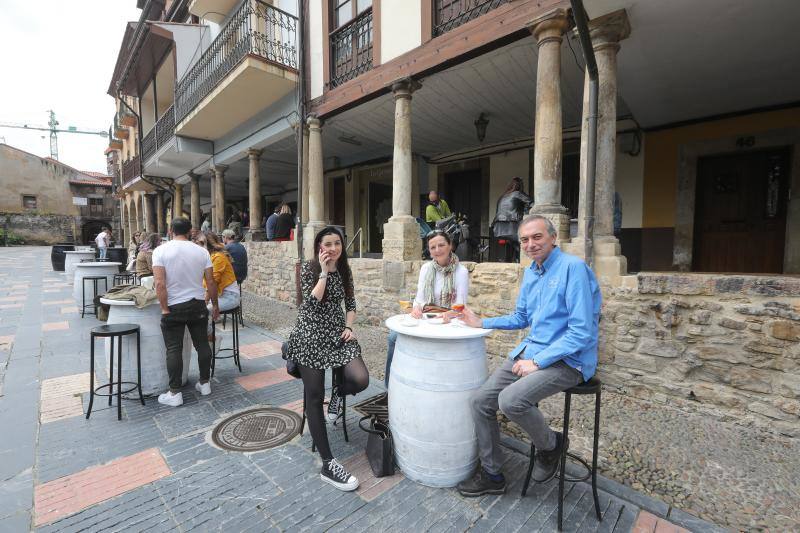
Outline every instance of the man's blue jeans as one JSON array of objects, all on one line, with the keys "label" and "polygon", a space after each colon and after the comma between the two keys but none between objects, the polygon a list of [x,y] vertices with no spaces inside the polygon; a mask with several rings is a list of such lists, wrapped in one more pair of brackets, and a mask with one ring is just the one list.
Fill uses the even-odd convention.
[{"label": "man's blue jeans", "polygon": [[388,386],[390,373],[390,369],[395,349],[397,338],[397,333],[394,331],[390,331],[388,338],[388,343],[386,363],[385,372],[385,385],[388,391]]}]

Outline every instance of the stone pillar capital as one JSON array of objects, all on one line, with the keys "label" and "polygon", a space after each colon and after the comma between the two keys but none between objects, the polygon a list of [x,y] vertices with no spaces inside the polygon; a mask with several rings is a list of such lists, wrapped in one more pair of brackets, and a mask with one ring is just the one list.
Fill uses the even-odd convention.
[{"label": "stone pillar capital", "polygon": [[395,100],[402,98],[410,99],[413,92],[421,88],[422,84],[418,81],[408,77],[406,78],[400,79],[393,82],[390,85],[391,90],[394,94]]},{"label": "stone pillar capital", "polygon": [[228,167],[227,165],[216,164],[211,167],[211,169],[216,176],[224,176],[225,172],[227,171]]},{"label": "stone pillar capital", "polygon": [[307,118],[307,123],[309,130],[317,130],[321,129],[322,122],[315,114],[310,114]]},{"label": "stone pillar capital", "polygon": [[254,149],[251,149],[247,150],[248,157],[252,160],[259,160],[262,153],[262,150]]},{"label": "stone pillar capital", "polygon": [[532,32],[540,47],[547,42],[554,42],[561,43],[563,34],[568,28],[570,23],[567,10],[563,8],[556,8],[537,17],[528,23],[528,29]]},{"label": "stone pillar capital", "polygon": [[611,49],[616,52],[619,48],[619,41],[626,39],[630,34],[631,30],[629,21],[626,10],[621,10],[615,11],[594,19],[589,22],[590,35],[595,52],[605,49]]}]

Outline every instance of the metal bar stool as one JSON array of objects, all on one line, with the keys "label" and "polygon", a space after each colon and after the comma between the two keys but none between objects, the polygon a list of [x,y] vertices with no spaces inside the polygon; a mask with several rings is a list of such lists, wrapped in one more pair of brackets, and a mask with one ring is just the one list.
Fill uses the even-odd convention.
[{"label": "metal bar stool", "polygon": [[[233,358],[234,362],[241,373],[242,371],[239,347],[239,336],[237,315],[239,307],[219,312],[223,319],[229,315],[232,317],[233,332],[233,348],[221,348],[218,353],[216,349],[216,323],[212,321],[212,335],[214,339],[212,346],[211,377],[213,377],[215,369],[215,363],[216,359],[222,359]],[[231,355],[222,356],[216,355],[225,351],[230,351]]]},{"label": "metal bar stool", "polygon": [[[121,403],[122,395],[138,389],[139,399],[145,406],[141,385],[141,362],[140,339],[140,327],[135,324],[113,324],[99,326],[92,329],[90,333],[91,344],[90,353],[90,398],[85,419],[89,419],[92,409],[95,395],[108,397],[108,405],[111,406],[114,393],[114,387],[116,384],[117,408],[118,420],[121,420]],[[109,383],[94,388],[95,370],[95,338],[110,338],[109,377]],[[122,337],[136,333],[137,382],[122,381]],[[117,379],[114,381],[114,343],[117,339]],[[122,391],[122,385],[132,385],[127,389]],[[98,392],[106,388],[110,389],[108,393]]]},{"label": "metal bar stool", "polygon": [[117,274],[114,274],[113,279],[113,286],[116,286],[124,284],[134,285],[138,284],[136,272],[129,271],[125,271]]},{"label": "metal bar stool", "polygon": [[[94,298],[98,295],[98,289],[99,281],[103,281],[105,293],[108,291],[107,282],[108,281],[106,276],[89,276],[82,278],[82,300],[81,317],[84,317],[87,307],[91,307],[93,312],[89,313],[97,316],[97,306],[94,302]],[[86,281],[91,281],[93,286],[92,301],[88,305],[86,302]]]},{"label": "metal bar stool", "polygon": [[[558,530],[562,531],[563,511],[564,482],[582,482],[591,478],[591,484],[595,509],[598,521],[602,521],[596,482],[600,426],[601,393],[602,383],[595,376],[589,380],[564,391],[564,408],[563,425],[564,451],[561,455],[559,469],[557,476],[559,480],[558,497]],[[595,395],[595,406],[593,436],[592,463],[591,468],[585,459],[569,452],[569,442],[568,438],[571,401],[572,394],[577,395]],[[586,474],[579,477],[567,477],[565,472],[567,456],[579,463],[586,469]],[[530,457],[527,475],[522,490],[522,496],[525,496],[531,479],[535,461],[535,446],[531,443]]]},{"label": "metal bar stool", "polygon": [[[341,419],[345,442],[349,442],[349,439],[347,431],[346,418],[346,411],[347,403],[346,396],[342,396],[342,414]],[[341,368],[334,368],[332,375],[332,388],[335,389],[341,384],[342,374]],[[301,422],[300,435],[303,435],[306,419],[306,397],[305,390],[304,388],[303,399],[302,418]],[[317,450],[312,438],[312,453]],[[338,419],[332,425],[336,426]]]},{"label": "metal bar stool", "polygon": [[[240,292],[240,304],[238,308],[238,314],[237,312],[239,322],[241,327],[244,327],[243,318],[243,313],[242,309],[243,305],[241,295],[241,284],[237,280],[237,284]],[[226,319],[228,317],[224,314],[222,320],[223,328],[226,327]]]}]

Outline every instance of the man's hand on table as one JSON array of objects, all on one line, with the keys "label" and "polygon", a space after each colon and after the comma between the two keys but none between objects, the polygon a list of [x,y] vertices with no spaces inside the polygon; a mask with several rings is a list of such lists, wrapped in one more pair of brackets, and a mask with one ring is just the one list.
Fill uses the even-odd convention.
[{"label": "man's hand on table", "polygon": [[463,323],[469,327],[478,328],[482,328],[482,319],[477,316],[469,307],[464,307],[462,314],[460,318]]},{"label": "man's hand on table", "polygon": [[537,364],[533,360],[529,360],[519,359],[514,364],[512,368],[512,372],[516,375],[520,377],[524,377],[538,370],[539,368]]}]

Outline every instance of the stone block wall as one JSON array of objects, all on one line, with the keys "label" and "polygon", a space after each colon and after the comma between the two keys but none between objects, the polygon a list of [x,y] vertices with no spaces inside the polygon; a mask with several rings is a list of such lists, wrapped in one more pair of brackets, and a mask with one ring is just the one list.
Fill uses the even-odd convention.
[{"label": "stone block wall", "polygon": [[[603,286],[604,303],[600,327],[600,361],[598,375],[612,390],[694,411],[704,411],[712,416],[766,428],[794,437],[800,436],[800,278],[672,273],[644,273],[620,278],[619,286]],[[351,259],[359,311],[357,320],[377,327],[399,310],[398,300],[408,300],[415,291],[422,262]],[[286,302],[294,303],[296,251],[293,243],[246,243],[250,257],[250,274],[244,289]],[[523,274],[520,264],[464,263],[470,272],[469,305],[484,317],[512,313]],[[490,369],[497,366],[526,333],[496,331],[486,339]]]},{"label": "stone block wall", "polygon": [[76,217],[69,215],[40,214],[35,212],[27,213],[0,213],[0,227],[5,226],[6,222],[9,233],[23,238],[26,244],[52,245],[57,243],[72,242],[79,233],[79,227],[76,223]]},{"label": "stone block wall", "polygon": [[669,273],[663,274],[638,274],[638,285],[634,288],[604,288],[599,375],[606,384],[633,396],[705,410],[714,415],[748,425],[764,426],[790,436],[800,436],[800,278],[734,275]]}]

